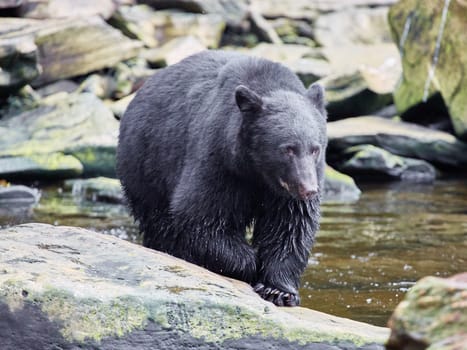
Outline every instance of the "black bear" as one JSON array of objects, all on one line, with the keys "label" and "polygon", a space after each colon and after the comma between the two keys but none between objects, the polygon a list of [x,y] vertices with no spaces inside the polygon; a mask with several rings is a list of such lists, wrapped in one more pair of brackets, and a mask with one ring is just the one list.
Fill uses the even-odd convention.
[{"label": "black bear", "polygon": [[[205,51],[159,71],[149,79],[138,92],[121,120],[117,160],[117,171],[132,213],[139,223],[145,246],[167,253],[204,267],[212,271],[250,283],[258,294],[277,305],[299,305],[298,288],[301,274],[305,268],[319,223],[320,205],[327,140],[323,88],[315,83],[307,90],[295,74],[281,64],[240,54],[217,51]],[[245,236],[246,228],[252,225],[253,237],[250,245]]]}]

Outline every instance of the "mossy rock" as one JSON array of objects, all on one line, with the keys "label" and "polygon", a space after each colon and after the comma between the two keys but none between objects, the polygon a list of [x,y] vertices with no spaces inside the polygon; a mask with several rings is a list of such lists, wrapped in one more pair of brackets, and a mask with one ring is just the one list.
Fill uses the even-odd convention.
[{"label": "mossy rock", "polygon": [[[394,95],[394,99],[400,113],[404,113],[412,107],[421,104],[438,92],[441,94],[449,112],[454,129],[458,137],[467,140],[467,75],[467,42],[466,38],[467,26],[467,4],[463,1],[439,1],[401,0],[390,9],[389,20],[394,40],[399,46],[401,52],[403,69],[402,79]],[[445,14],[445,22],[443,23],[444,6],[448,4]]]},{"label": "mossy rock", "polygon": [[300,308],[280,308],[260,298],[247,284],[220,276],[176,258],[109,236],[77,228],[35,224],[28,224],[0,230],[0,262],[2,269],[0,276],[0,309],[2,313],[1,342],[6,349],[46,348],[117,349],[180,349],[185,348],[208,349],[310,349],[347,349],[382,350],[389,333],[387,329]]}]

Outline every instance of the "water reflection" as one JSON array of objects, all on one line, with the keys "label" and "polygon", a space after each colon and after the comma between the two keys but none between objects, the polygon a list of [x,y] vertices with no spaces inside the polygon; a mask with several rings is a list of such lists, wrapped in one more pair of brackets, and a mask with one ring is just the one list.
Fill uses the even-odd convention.
[{"label": "water reflection", "polygon": [[[351,204],[324,204],[321,230],[309,261],[309,267],[304,275],[301,292],[303,306],[345,317],[383,326],[393,309],[416,280],[425,275],[447,276],[465,270],[467,259],[467,180],[441,181],[432,184],[417,184],[361,185],[364,193],[358,202]],[[41,202],[34,208],[0,208],[0,226],[11,225],[31,221],[62,225],[78,226],[112,235],[135,242],[141,242],[137,228],[123,205],[94,202],[74,196],[55,185],[43,187]]]},{"label": "water reflection", "polygon": [[363,195],[358,202],[348,205],[324,205],[322,225],[317,242],[312,254],[309,267],[304,276],[301,292],[304,306],[346,317],[364,321],[379,325],[385,325],[388,317],[409,287],[417,280],[426,275],[448,276],[457,272],[465,271],[467,259],[467,181],[441,181],[434,184],[418,184],[362,185]]}]

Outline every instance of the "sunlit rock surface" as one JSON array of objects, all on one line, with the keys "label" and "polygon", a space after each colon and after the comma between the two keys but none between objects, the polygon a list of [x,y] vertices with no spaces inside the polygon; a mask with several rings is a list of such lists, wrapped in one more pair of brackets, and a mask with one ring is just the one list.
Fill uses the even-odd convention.
[{"label": "sunlit rock surface", "polygon": [[388,349],[415,350],[421,349],[434,350],[461,350],[467,348],[467,273],[462,273],[449,278],[426,277],[420,280],[406,295],[404,301],[400,303],[394,312],[389,322],[391,329],[391,336],[388,342]]},{"label": "sunlit rock surface", "polygon": [[404,112],[416,105],[424,102],[436,92],[440,92],[447,107],[456,133],[460,138],[467,139],[467,20],[467,2],[459,0],[432,1],[412,0],[402,0],[392,7],[390,11],[389,20],[395,41],[399,46],[402,58],[403,68],[403,73],[401,82],[394,94],[396,104],[400,112]]},{"label": "sunlit rock surface", "polygon": [[257,296],[247,284],[225,278],[183,261],[115,238],[82,229],[38,224],[25,224],[0,231],[0,259],[2,270],[0,277],[0,337],[3,347],[9,349],[77,347],[99,349],[177,349],[186,348],[209,349],[357,349],[381,349],[388,336],[387,329],[336,317],[302,308],[279,308]]}]

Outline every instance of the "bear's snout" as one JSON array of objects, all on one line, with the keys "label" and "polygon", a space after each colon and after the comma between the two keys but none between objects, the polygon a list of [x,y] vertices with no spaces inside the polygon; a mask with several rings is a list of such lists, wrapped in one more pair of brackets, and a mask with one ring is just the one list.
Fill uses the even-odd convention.
[{"label": "bear's snout", "polygon": [[300,199],[303,200],[307,200],[311,199],[317,195],[318,191],[318,190],[317,186],[314,186],[306,184],[300,183],[298,186],[298,194]]}]

